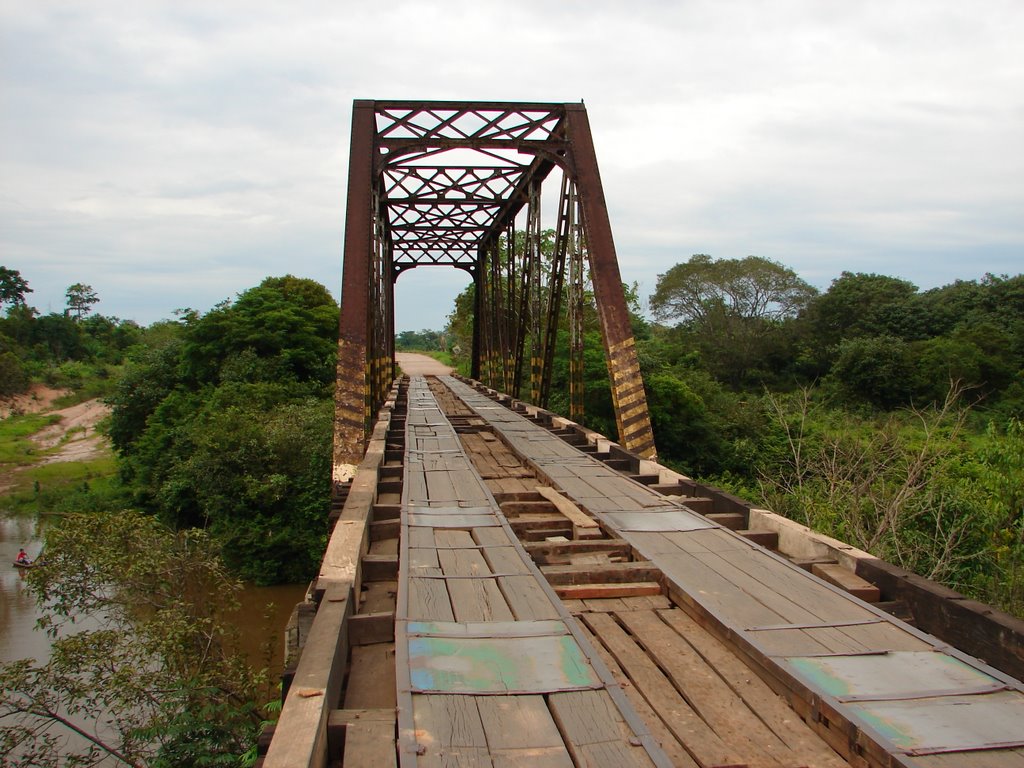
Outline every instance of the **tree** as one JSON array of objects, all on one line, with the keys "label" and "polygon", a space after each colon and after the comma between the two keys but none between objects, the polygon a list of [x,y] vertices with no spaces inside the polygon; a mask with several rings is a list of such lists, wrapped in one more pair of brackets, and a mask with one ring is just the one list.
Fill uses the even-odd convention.
[{"label": "tree", "polygon": [[25,304],[25,294],[32,292],[26,280],[21,276],[19,271],[0,266],[0,305],[7,305],[9,308]]},{"label": "tree", "polygon": [[895,336],[907,341],[924,338],[924,308],[914,301],[918,288],[909,281],[882,275],[844,271],[839,278],[835,279],[827,292],[817,297],[808,307],[808,317],[814,329],[818,344],[823,348],[837,344],[844,339],[872,336]]},{"label": "tree", "polygon": [[[170,532],[153,518],[129,511],[69,516],[46,532],[46,565],[29,573],[30,586],[48,612],[41,622],[53,638],[51,657],[43,665],[28,659],[0,665],[0,750],[11,767],[72,765],[91,766],[111,757],[128,766],[153,766],[234,765],[258,733],[263,714],[253,702],[266,700],[265,676],[242,661],[228,615],[236,606],[237,583],[223,569],[210,538],[200,531]],[[75,754],[69,754],[59,731],[75,731],[81,745]]]},{"label": "tree", "polygon": [[760,257],[714,260],[709,255],[699,254],[659,276],[655,292],[650,298],[650,306],[656,318],[663,320],[678,320],[691,331],[709,366],[716,374],[738,384],[749,370],[763,363],[770,356],[773,345],[778,341],[776,331],[782,321],[795,317],[818,292],[783,264]]},{"label": "tree", "polygon": [[75,283],[66,290],[67,308],[68,313],[74,312],[76,319],[80,320],[85,315],[91,312],[92,305],[98,303],[99,299],[95,291],[91,286],[80,283]]}]

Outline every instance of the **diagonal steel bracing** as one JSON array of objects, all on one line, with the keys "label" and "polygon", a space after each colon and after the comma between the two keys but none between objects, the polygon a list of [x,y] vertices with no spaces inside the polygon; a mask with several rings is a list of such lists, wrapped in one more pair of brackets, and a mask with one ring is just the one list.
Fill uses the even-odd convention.
[{"label": "diagonal steel bracing", "polygon": [[[587,259],[608,365],[621,444],[646,457],[653,457],[655,448],[587,114],[582,104],[455,102],[356,101],[353,112],[338,360],[335,435],[335,476],[344,480],[362,456],[372,417],[383,402],[394,374],[394,283],[405,270],[428,265],[457,267],[471,274],[475,287],[472,376],[518,396],[527,393],[539,405],[547,404],[559,321],[567,316],[570,329],[570,405],[572,418],[582,418],[582,351],[583,259]],[[545,249],[540,188],[553,171],[562,175],[552,249]]]}]

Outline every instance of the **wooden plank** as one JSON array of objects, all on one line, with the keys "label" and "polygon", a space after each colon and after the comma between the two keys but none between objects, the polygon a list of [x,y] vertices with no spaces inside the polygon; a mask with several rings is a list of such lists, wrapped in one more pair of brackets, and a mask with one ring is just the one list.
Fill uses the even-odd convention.
[{"label": "wooden plank", "polygon": [[814,563],[811,567],[811,572],[815,575],[834,585],[839,587],[854,596],[866,602],[877,603],[880,599],[880,591],[878,587],[838,564]]},{"label": "wooden plank", "polygon": [[722,740],[682,697],[660,669],[608,614],[585,614],[582,619],[609,653],[663,724],[701,765],[736,765],[741,763],[740,754]]},{"label": "wooden plank", "polygon": [[539,768],[572,768],[572,761],[542,695],[520,695],[516,696],[486,696],[476,697],[476,702],[494,765],[509,768],[521,766],[535,766]]},{"label": "wooden plank", "polygon": [[662,587],[660,583],[654,582],[634,582],[632,583],[593,584],[575,584],[557,585],[553,587],[556,594],[563,599],[584,599],[643,596],[648,595],[657,595],[662,593]]},{"label": "wooden plank", "polygon": [[589,640],[599,656],[609,670],[631,704],[676,768],[701,768],[694,760],[690,754],[665,724],[645,698],[620,667],[610,652],[585,624],[581,623],[580,629]]},{"label": "wooden plank", "polygon": [[448,591],[443,580],[435,578],[419,578],[409,577],[408,582],[408,618],[412,620],[443,621],[454,621],[455,619]]},{"label": "wooden plank", "polygon": [[490,768],[493,764],[490,757],[485,733],[474,697],[443,694],[418,694],[412,696],[416,761],[417,768]]},{"label": "wooden plank", "polygon": [[615,766],[619,768],[653,768],[654,763],[641,745],[631,743],[631,739],[639,742],[614,705],[609,694],[603,690],[589,690],[550,694],[549,707],[575,763],[582,766]]},{"label": "wooden plank", "polygon": [[550,487],[537,485],[535,490],[553,504],[560,513],[570,520],[573,526],[573,538],[580,538],[581,532],[600,528],[599,523],[580,509],[573,502]]},{"label": "wooden plank", "polygon": [[438,530],[435,534],[435,539],[439,547],[463,547],[454,549],[438,549],[437,554],[443,573],[448,576],[481,578],[454,578],[445,580],[451,601],[456,621],[511,621],[514,616],[495,579],[482,578],[492,572],[482,553],[476,547],[476,543],[468,531],[452,530]]},{"label": "wooden plank", "polygon": [[330,713],[328,731],[341,727],[343,732],[344,756],[341,768],[357,768],[370,765],[385,768],[393,768],[397,767],[396,732],[396,718],[394,708],[385,710],[336,710]]},{"label": "wooden plank", "polygon": [[682,600],[690,604],[698,605],[711,614],[731,624],[747,627],[786,623],[783,616],[750,596],[732,582],[695,560],[691,554],[681,554],[677,556],[663,555],[657,561],[669,582],[669,595],[676,602]]},{"label": "wooden plank", "polygon": [[693,649],[685,640],[670,628],[653,612],[630,612],[617,615],[619,619],[632,635],[634,641],[643,647],[703,720],[746,761],[757,765],[792,764],[792,752],[745,704],[742,700]]},{"label": "wooden plank", "polygon": [[395,643],[382,643],[378,644],[352,647],[350,671],[345,692],[344,705],[345,709],[379,709],[394,708],[396,704]]},{"label": "wooden plank", "polygon": [[635,562],[609,563],[602,565],[589,564],[575,565],[557,565],[543,566],[539,569],[551,584],[568,584],[611,583],[645,581],[658,581],[662,574],[660,569],[651,561],[639,561]]},{"label": "wooden plank", "polygon": [[823,742],[781,698],[725,645],[683,611],[674,608],[658,612],[664,622],[682,636],[701,656],[757,714],[806,764],[822,768],[845,768],[848,764]]},{"label": "wooden plank", "polygon": [[378,643],[394,643],[394,635],[395,614],[393,610],[386,612],[355,614],[348,619],[347,624],[349,636],[349,643],[354,646]]},{"label": "wooden plank", "polygon": [[499,577],[498,582],[504,596],[514,615],[517,620],[529,620],[558,619],[560,615],[549,595],[533,575]]}]

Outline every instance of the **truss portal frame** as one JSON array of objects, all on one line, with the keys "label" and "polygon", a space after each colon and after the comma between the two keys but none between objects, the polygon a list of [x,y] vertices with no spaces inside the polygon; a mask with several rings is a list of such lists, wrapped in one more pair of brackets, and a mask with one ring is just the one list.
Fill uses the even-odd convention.
[{"label": "truss portal frame", "polygon": [[[336,479],[344,479],[362,457],[374,413],[384,403],[394,372],[394,282],[403,271],[420,266],[451,266],[467,271],[477,284],[472,372],[498,386],[519,388],[525,353],[530,355],[530,391],[534,399],[548,397],[554,328],[560,315],[566,261],[570,261],[569,299],[574,353],[577,348],[581,257],[587,257],[609,370],[620,444],[646,458],[655,457],[653,436],[587,114],[583,104],[561,103],[362,101],[354,102],[351,144],[338,359],[334,455]],[[539,260],[539,187],[556,167],[564,173],[556,236],[555,263],[544,269]],[[525,209],[529,211],[527,240],[521,254],[511,253],[499,264],[498,244],[503,236],[513,252],[515,218]],[[572,415],[578,419],[581,373],[574,361]],[[539,305],[541,271],[552,275],[546,307]]]}]

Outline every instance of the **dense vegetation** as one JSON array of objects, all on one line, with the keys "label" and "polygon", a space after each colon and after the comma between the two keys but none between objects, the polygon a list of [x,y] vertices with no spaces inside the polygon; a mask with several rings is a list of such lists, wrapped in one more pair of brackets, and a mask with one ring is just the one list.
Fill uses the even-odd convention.
[{"label": "dense vegetation", "polygon": [[[627,295],[661,461],[965,592],[1024,615],[1024,345],[1024,276],[990,276],[922,291],[908,281],[880,275],[844,272],[820,293],[785,266],[760,257],[723,261],[699,254],[661,275],[649,303],[655,323],[642,316],[635,287]],[[586,425],[606,434],[616,434],[596,312],[586,315]],[[448,341],[469,350],[473,302],[471,285],[458,299],[449,320]],[[567,344],[559,340],[550,408],[567,413]]]},{"label": "dense vegetation", "polygon": [[144,329],[129,321],[88,314],[97,297],[88,285],[70,286],[66,312],[41,316],[24,300],[31,289],[15,270],[3,269],[0,279],[7,316],[0,321],[0,338],[6,394],[25,390],[33,379],[78,390],[78,397],[104,396],[113,409],[107,430],[118,455],[119,482],[92,482],[47,493],[48,507],[56,512],[130,507],[153,514],[173,530],[202,529],[220,546],[225,561],[235,574],[257,584],[300,582],[314,574],[325,544],[324,515],[329,503],[331,421],[338,306],[328,292],[316,282],[291,276],[272,278],[203,314],[183,309],[176,321],[160,321]]},{"label": "dense vegetation", "polygon": [[[119,764],[143,768],[190,768],[197,765],[238,767],[243,752],[254,758],[253,744],[266,715],[256,703],[269,699],[266,675],[249,667],[239,651],[230,613],[237,609],[238,582],[226,572],[210,537],[198,529],[175,533],[151,517],[130,510],[73,515],[62,525],[47,529],[47,567],[31,569],[30,585],[50,609],[41,623],[53,639],[48,660],[24,659],[0,664],[0,752],[5,766],[28,768]],[[77,738],[66,743],[68,731]]]},{"label": "dense vegetation", "polygon": [[[330,442],[338,306],[322,285],[293,277],[271,278],[203,315],[187,310],[147,328],[89,313],[98,298],[88,285],[70,286],[66,312],[42,316],[25,302],[30,288],[17,271],[0,268],[0,297],[8,310],[0,323],[4,395],[25,392],[33,381],[75,390],[70,400],[102,396],[114,407],[106,428],[119,458],[111,477],[89,475],[70,483],[76,463],[53,464],[62,473],[11,500],[65,515],[61,523],[46,527],[45,567],[31,570],[30,583],[45,611],[42,623],[52,634],[51,656],[43,664],[30,659],[0,663],[0,753],[11,766],[95,765],[105,760],[137,766],[251,765],[270,692],[265,673],[249,667],[240,653],[231,617],[240,576],[257,583],[295,582],[310,579],[322,557],[330,489]],[[4,466],[32,462],[33,448],[27,437],[52,421],[52,416],[18,415],[3,420]],[[65,745],[66,730],[79,734],[75,746]]]}]

